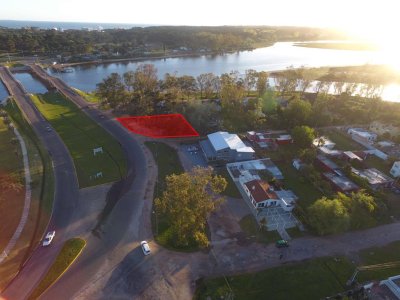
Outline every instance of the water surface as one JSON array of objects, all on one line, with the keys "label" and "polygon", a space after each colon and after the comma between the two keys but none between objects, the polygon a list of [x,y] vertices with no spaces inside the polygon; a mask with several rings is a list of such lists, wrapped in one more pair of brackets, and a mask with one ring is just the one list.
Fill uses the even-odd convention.
[{"label": "water surface", "polygon": [[[74,72],[70,73],[55,73],[50,70],[49,72],[59,77],[70,85],[85,91],[91,91],[95,89],[97,83],[112,73],[117,73],[122,74],[128,71],[134,71],[138,65],[148,63],[154,64],[158,71],[159,78],[163,78],[166,73],[176,73],[179,75],[188,75],[197,76],[202,73],[206,73],[211,72],[218,75],[232,71],[238,71],[241,75],[248,69],[254,69],[258,71],[273,71],[285,69],[290,66],[299,67],[345,66],[350,65],[379,64],[390,64],[389,58],[383,55],[378,51],[355,51],[299,47],[293,46],[293,42],[281,42],[269,47],[256,49],[252,51],[247,51],[221,55],[211,55],[188,57],[147,60],[139,62],[125,62],[94,65],[83,65],[74,67]],[[400,94],[400,87],[395,93],[392,86],[391,94]]]},{"label": "water surface", "polygon": [[28,73],[14,73],[13,75],[16,79],[16,80],[20,81],[28,93],[36,94],[39,93],[45,93],[48,91],[46,87],[38,80]]}]

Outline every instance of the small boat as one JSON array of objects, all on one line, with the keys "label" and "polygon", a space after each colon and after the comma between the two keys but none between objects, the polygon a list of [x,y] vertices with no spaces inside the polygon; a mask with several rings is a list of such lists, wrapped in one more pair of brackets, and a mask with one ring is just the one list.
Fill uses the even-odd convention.
[{"label": "small boat", "polygon": [[60,70],[60,72],[65,73],[70,73],[74,72],[74,69],[70,67],[66,67],[68,68],[64,68]]}]

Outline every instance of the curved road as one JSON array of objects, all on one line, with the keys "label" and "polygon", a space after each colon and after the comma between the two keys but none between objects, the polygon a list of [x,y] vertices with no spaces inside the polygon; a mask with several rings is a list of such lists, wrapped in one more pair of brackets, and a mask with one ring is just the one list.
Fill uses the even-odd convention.
[{"label": "curved road", "polygon": [[112,254],[117,262],[125,256],[124,247],[137,248],[141,240],[152,238],[150,219],[151,207],[151,200],[143,201],[146,192],[147,180],[147,162],[143,147],[130,133],[115,120],[103,117],[101,112],[91,106],[79,95],[62,81],[49,75],[37,65],[31,65],[32,70],[42,79],[49,82],[73,102],[92,119],[106,130],[119,142],[126,155],[128,170],[127,177],[120,182],[116,183],[117,187],[115,193],[110,197],[117,197],[118,201],[112,212],[105,223],[101,227],[101,231],[99,235],[88,234],[86,248],[81,256],[72,267],[56,284],[43,295],[43,299],[69,299],[95,275],[97,270],[105,263],[105,259]]},{"label": "curved road", "polygon": [[70,223],[75,207],[77,206],[78,184],[73,163],[68,151],[61,139],[55,131],[47,132],[45,128],[50,125],[46,122],[42,116],[33,104],[21,85],[13,77],[9,70],[0,66],[0,76],[10,93],[15,99],[35,132],[45,147],[51,154],[52,161],[54,166],[55,184],[55,195],[52,215],[48,226],[48,230],[56,230],[56,235],[52,247],[43,248],[39,246],[35,250],[18,275],[5,290],[1,296],[7,299],[25,299],[27,296],[50,266],[64,242],[64,237],[68,232]]}]

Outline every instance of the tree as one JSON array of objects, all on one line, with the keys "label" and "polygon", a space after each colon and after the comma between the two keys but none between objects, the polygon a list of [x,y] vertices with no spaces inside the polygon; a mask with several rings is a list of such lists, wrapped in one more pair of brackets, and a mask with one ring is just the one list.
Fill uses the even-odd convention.
[{"label": "tree", "polygon": [[304,162],[307,164],[313,164],[316,158],[317,154],[317,150],[314,148],[308,148],[304,149],[301,149],[300,153],[299,154],[299,158]]},{"label": "tree", "polygon": [[349,228],[350,222],[350,217],[348,212],[346,208],[340,200],[336,199],[331,200],[324,197],[317,201],[308,208],[309,223],[316,231],[320,235],[339,233],[345,231]]},{"label": "tree", "polygon": [[268,84],[268,73],[263,71],[257,73],[257,82],[256,86],[257,90],[259,96],[263,95],[266,91],[269,85]]},{"label": "tree", "polygon": [[292,131],[292,136],[295,143],[301,148],[309,148],[311,145],[316,136],[315,131],[314,129],[307,126],[296,126]]},{"label": "tree", "polygon": [[176,246],[187,246],[194,242],[201,246],[208,246],[208,239],[205,233],[206,221],[209,214],[217,209],[224,199],[218,194],[225,190],[227,183],[223,177],[214,175],[212,168],[208,168],[194,167],[190,173],[185,173],[178,175],[174,174],[166,177],[166,189],[161,198],[155,199],[155,204],[157,211],[163,213],[169,221],[173,233]]},{"label": "tree", "polygon": [[307,101],[296,98],[290,102],[288,106],[284,111],[285,122],[286,122],[289,127],[299,126],[302,125],[309,124],[310,117],[312,112],[312,108],[311,104]]},{"label": "tree", "polygon": [[188,98],[189,100],[190,95],[194,92],[196,91],[196,80],[194,77],[186,75],[179,77],[178,78],[178,85],[182,94]]},{"label": "tree", "polygon": [[244,85],[244,86],[249,96],[250,91],[254,88],[257,82],[257,79],[258,75],[257,71],[252,69],[247,69],[249,70],[245,70]]},{"label": "tree", "polygon": [[121,77],[118,73],[112,73],[100,83],[97,84],[96,92],[95,92],[97,96],[101,99],[103,103],[108,103],[112,108],[116,108],[118,105],[123,104],[127,102],[127,96],[124,84]]},{"label": "tree", "polygon": [[266,114],[272,114],[276,112],[278,104],[276,99],[275,94],[271,89],[267,89],[261,98],[262,112]]},{"label": "tree", "polygon": [[364,191],[362,191],[355,193],[351,193],[350,197],[340,193],[339,192],[338,196],[340,200],[347,209],[351,217],[351,229],[359,229],[374,226],[376,223],[374,216],[377,210],[377,204],[373,196],[369,195]]},{"label": "tree", "polygon": [[141,99],[147,96],[150,97],[154,96],[157,90],[158,85],[157,70],[152,64],[142,64],[144,65],[139,65],[133,75],[133,83],[132,81],[133,90],[138,94]]},{"label": "tree", "polygon": [[219,88],[219,78],[212,73],[204,73],[196,77],[197,85],[199,91],[200,89],[201,99],[203,96],[203,91],[205,97],[208,98],[212,97],[213,93],[220,89]]}]

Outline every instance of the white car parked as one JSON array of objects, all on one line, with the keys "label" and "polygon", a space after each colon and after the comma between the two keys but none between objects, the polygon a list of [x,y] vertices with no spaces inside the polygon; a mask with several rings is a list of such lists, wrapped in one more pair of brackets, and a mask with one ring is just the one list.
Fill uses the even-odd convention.
[{"label": "white car parked", "polygon": [[50,245],[55,235],[55,231],[51,231],[47,233],[44,239],[42,244],[43,246],[47,246]]},{"label": "white car parked", "polygon": [[144,254],[145,255],[149,255],[151,251],[150,252],[150,248],[147,242],[148,241],[142,241],[141,243],[141,247]]}]

